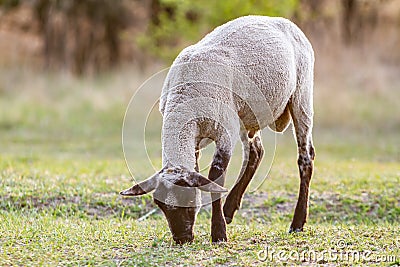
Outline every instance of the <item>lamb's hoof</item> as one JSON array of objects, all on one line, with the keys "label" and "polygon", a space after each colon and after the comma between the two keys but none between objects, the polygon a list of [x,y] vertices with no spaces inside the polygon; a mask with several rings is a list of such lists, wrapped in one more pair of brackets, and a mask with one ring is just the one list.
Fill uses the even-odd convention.
[{"label": "lamb's hoof", "polygon": [[227,241],[227,237],[220,237],[216,238],[212,237],[212,244],[217,244],[222,243]]},{"label": "lamb's hoof", "polygon": [[226,224],[230,224],[232,222],[232,218],[226,217],[225,218]]},{"label": "lamb's hoof", "polygon": [[303,231],[303,228],[302,227],[298,228],[296,228],[290,227],[289,231],[290,235],[292,233],[298,233]]}]

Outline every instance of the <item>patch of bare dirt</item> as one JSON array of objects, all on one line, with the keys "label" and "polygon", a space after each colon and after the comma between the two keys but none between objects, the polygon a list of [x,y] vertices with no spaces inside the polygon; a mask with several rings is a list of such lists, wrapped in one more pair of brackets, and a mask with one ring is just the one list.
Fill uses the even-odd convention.
[{"label": "patch of bare dirt", "polygon": [[53,210],[49,213],[62,216],[80,213],[85,216],[97,218],[108,217],[129,217],[138,218],[151,211],[154,207],[150,198],[146,199],[142,198],[124,198],[114,193],[96,193],[89,196],[53,196],[49,197],[27,196],[19,197],[8,195],[0,197],[0,210],[16,210],[27,211],[34,210],[38,211],[49,210]]}]

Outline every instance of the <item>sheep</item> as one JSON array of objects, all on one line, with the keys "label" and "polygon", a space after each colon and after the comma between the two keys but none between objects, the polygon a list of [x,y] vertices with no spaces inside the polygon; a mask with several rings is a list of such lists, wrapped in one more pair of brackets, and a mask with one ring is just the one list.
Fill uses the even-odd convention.
[{"label": "sheep", "polygon": [[[201,205],[201,191],[211,192],[212,206],[211,231],[212,242],[227,241],[226,224],[231,223],[235,212],[239,209],[243,195],[262,159],[264,151],[259,132],[267,127],[276,132],[283,132],[292,121],[298,148],[298,166],[301,183],[297,203],[289,233],[302,231],[307,218],[308,210],[309,186],[313,170],[313,162],[315,155],[312,139],[313,115],[313,81],[314,53],[310,43],[302,31],[292,22],[284,18],[261,16],[245,16],[230,21],[216,28],[197,43],[184,49],[174,61],[164,83],[160,100],[160,111],[163,116],[162,137],[162,169],[148,179],[120,193],[125,196],[137,196],[153,191],[154,201],[164,213],[176,243],[182,244],[194,240],[193,229],[197,213]],[[244,158],[241,171],[236,183],[227,196],[223,208],[221,195],[228,191],[224,186],[226,170],[231,157],[234,145],[239,138],[242,143]],[[215,142],[216,148],[212,163],[207,177],[200,174],[198,164],[199,150],[211,142]]]}]

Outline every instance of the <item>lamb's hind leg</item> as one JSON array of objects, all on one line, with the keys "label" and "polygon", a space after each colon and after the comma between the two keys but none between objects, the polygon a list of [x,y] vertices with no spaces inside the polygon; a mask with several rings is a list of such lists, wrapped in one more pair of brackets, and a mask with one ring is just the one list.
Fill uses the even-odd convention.
[{"label": "lamb's hind leg", "polygon": [[240,207],[241,202],[243,195],[245,191],[260,163],[262,159],[264,151],[261,141],[260,136],[255,134],[254,132],[251,132],[242,137],[243,147],[245,151],[245,155],[248,157],[244,159],[244,172],[242,168],[241,175],[233,188],[230,192],[227,197],[223,208],[224,212],[225,219],[228,224],[232,221],[234,214]]},{"label": "lamb's hind leg", "polygon": [[[221,193],[211,193],[212,203],[211,233],[212,238],[212,242],[218,242],[227,240],[226,231],[226,223],[223,215],[222,206]],[[220,148],[217,143],[217,147],[210,170],[208,178],[213,181],[224,187],[226,170],[231,156],[231,152],[226,151]]]},{"label": "lamb's hind leg", "polygon": [[298,165],[300,177],[300,186],[297,205],[296,206],[292,223],[289,232],[299,232],[303,230],[303,227],[307,219],[309,194],[309,187],[313,170],[313,162],[315,155],[314,148],[312,142],[312,107],[308,105],[306,110],[304,107],[297,106],[299,103],[294,104],[293,101],[290,105],[290,110],[294,125],[296,138],[298,147]]}]

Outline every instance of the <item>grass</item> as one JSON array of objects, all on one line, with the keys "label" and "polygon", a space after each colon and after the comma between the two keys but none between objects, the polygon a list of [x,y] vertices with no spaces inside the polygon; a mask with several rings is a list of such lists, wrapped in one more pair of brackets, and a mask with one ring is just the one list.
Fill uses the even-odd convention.
[{"label": "grass", "polygon": [[[388,104],[383,100],[399,97],[391,91],[369,94],[351,92],[347,101],[356,101],[361,95],[364,104],[343,110],[347,119],[342,121],[337,115],[330,115],[327,110],[335,108],[328,100],[326,91],[316,95],[316,118],[315,141],[317,156],[311,190],[309,220],[303,233],[291,235],[287,233],[294,207],[299,183],[296,163],[296,146],[290,131],[278,136],[274,162],[268,177],[259,190],[246,195],[241,209],[228,229],[229,242],[217,245],[210,244],[210,206],[203,207],[196,223],[194,243],[182,246],[174,246],[166,221],[158,210],[143,220],[143,216],[155,209],[150,195],[132,199],[121,198],[117,193],[133,183],[123,157],[121,143],[121,127],[126,105],[133,90],[144,78],[133,76],[128,72],[89,79],[77,80],[57,75],[37,76],[27,73],[13,74],[16,84],[11,83],[8,72],[1,72],[0,97],[0,265],[47,265],[74,266],[81,265],[132,266],[165,265],[229,266],[317,264],[351,265],[355,264],[400,265],[399,219],[400,215],[400,140],[398,134],[398,106]],[[157,168],[160,163],[159,129],[150,125],[148,140],[151,155]],[[145,157],[132,158],[136,179],[152,174],[153,170]],[[376,103],[377,114],[368,114],[365,103]],[[203,152],[202,164],[207,165],[212,149]],[[232,170],[240,161],[240,155],[232,159]],[[325,252],[325,258],[312,258],[314,253]],[[236,178],[233,170],[228,177],[231,182]],[[140,134],[143,128],[138,127],[132,134]],[[354,258],[353,252],[357,252],[360,258]],[[267,141],[267,151],[272,149]]]}]

